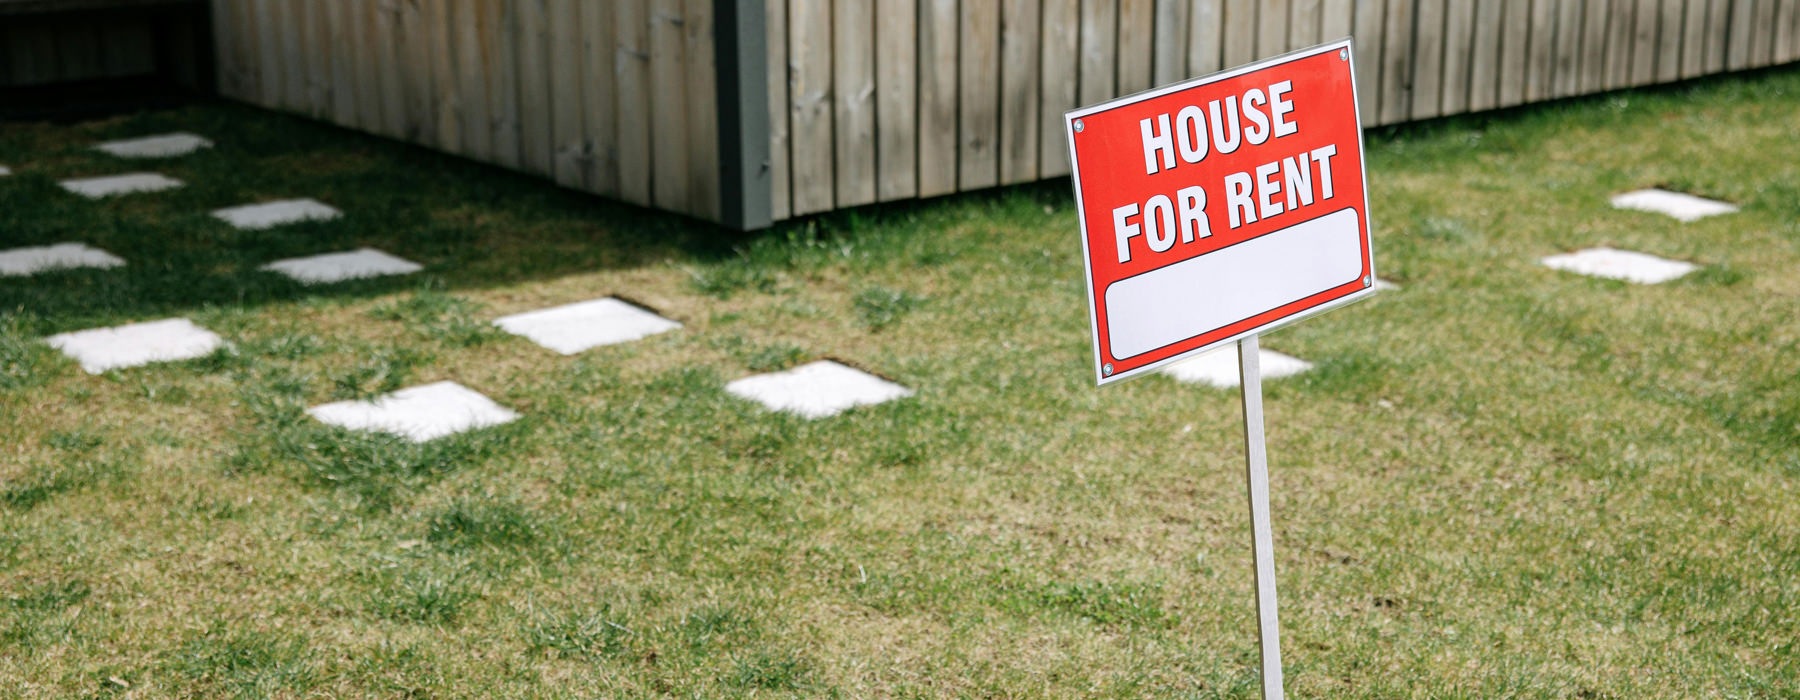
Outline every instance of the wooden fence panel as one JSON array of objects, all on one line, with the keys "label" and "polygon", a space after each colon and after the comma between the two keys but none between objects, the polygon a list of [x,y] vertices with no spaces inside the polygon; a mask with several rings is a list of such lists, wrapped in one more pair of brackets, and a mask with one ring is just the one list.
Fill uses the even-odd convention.
[{"label": "wooden fence panel", "polygon": [[1044,33],[1041,49],[1040,173],[1045,178],[1067,175],[1071,172],[1063,123],[1063,114],[1077,106],[1077,93],[1079,38],[1078,26],[1079,0],[1044,0],[1042,21]]},{"label": "wooden fence panel", "polygon": [[888,201],[915,197],[918,190],[918,146],[917,129],[918,81],[917,0],[876,0],[876,113],[878,178],[877,199]]},{"label": "wooden fence panel", "polygon": [[1292,0],[1289,13],[1287,44],[1289,50],[1296,50],[1316,45],[1322,42],[1321,36],[1323,17],[1323,0]]},{"label": "wooden fence panel", "polygon": [[688,199],[686,205],[677,205],[669,208],[706,220],[718,220],[723,210],[720,200],[720,173],[717,64],[712,0],[686,0],[682,24],[685,68],[686,108],[692,115],[688,121],[688,147],[686,169]]},{"label": "wooden fence panel", "polygon": [[1635,26],[1632,40],[1630,77],[1628,85],[1643,85],[1654,81],[1657,61],[1655,54],[1658,47],[1658,27],[1661,13],[1659,0],[1637,0],[1635,8]]},{"label": "wooden fence panel", "polygon": [[876,32],[872,5],[867,2],[838,2],[832,6],[833,42],[832,89],[834,108],[836,207],[852,206],[874,202],[877,198],[876,175],[875,50]]},{"label": "wooden fence panel", "polygon": [[1081,0],[1080,40],[1081,45],[1078,84],[1079,103],[1085,105],[1098,103],[1116,96],[1116,51],[1117,7],[1116,0]]},{"label": "wooden fence panel", "polygon": [[1706,47],[1708,0],[1685,0],[1684,9],[1680,77],[1684,79],[1702,75]]},{"label": "wooden fence panel", "polygon": [[580,73],[582,84],[584,128],[581,146],[585,154],[581,167],[580,186],[589,191],[617,197],[619,177],[616,140],[617,120],[617,99],[613,44],[613,9],[602,3],[580,2],[578,6],[580,30],[579,45],[582,67]]},{"label": "wooden fence panel", "polygon": [[[486,55],[490,43],[483,35],[493,29],[483,25],[484,16],[480,0],[456,0],[454,12],[459,21],[454,30],[456,61],[456,78],[460,95],[462,146],[464,153],[477,160],[489,161],[493,159],[491,119],[485,71]],[[610,38],[610,33],[593,35]]]},{"label": "wooden fence panel", "polygon": [[1222,6],[1226,0],[1194,0],[1190,20],[1187,60],[1188,71],[1191,76],[1201,76],[1219,70],[1223,64],[1223,21]]},{"label": "wooden fence panel", "polygon": [[1031,181],[1039,177],[1039,127],[1040,51],[1041,21],[1039,0],[1009,0],[1002,5],[1000,38],[1001,46],[1000,81],[1000,183],[1009,184]]},{"label": "wooden fence panel", "polygon": [[789,0],[789,94],[792,101],[790,120],[790,142],[792,146],[792,190],[794,215],[799,215],[829,210],[834,207],[833,139],[831,81],[831,5],[829,0]]},{"label": "wooden fence panel", "polygon": [[548,36],[546,75],[542,83],[550,110],[550,148],[552,177],[557,183],[567,187],[579,186],[582,176],[585,146],[585,121],[586,103],[585,86],[581,70],[585,62],[580,50],[580,24],[578,0],[549,0],[544,7]]},{"label": "wooden fence panel", "polygon": [[919,154],[919,196],[926,197],[946,194],[957,191],[958,22],[957,0],[921,0],[919,27],[920,63]]},{"label": "wooden fence panel", "polygon": [[997,144],[1000,130],[995,98],[1000,92],[999,4],[990,2],[964,2],[961,8],[959,96],[958,189],[964,191],[989,187],[998,183],[999,165]]},{"label": "wooden fence panel", "polygon": [[1635,18],[1636,0],[1611,0],[1612,14],[1609,21],[1607,43],[1607,62],[1605,88],[1612,89],[1630,86],[1634,43],[1636,34]]},{"label": "wooden fence panel", "polygon": [[[773,219],[779,221],[792,216],[792,198],[790,178],[789,85],[788,13],[787,0],[766,0],[767,51],[771,161],[771,210]],[[621,129],[619,147],[623,150],[627,136]],[[628,94],[621,83],[619,92],[622,103]],[[621,114],[630,106],[621,103]],[[625,164],[621,160],[620,167],[623,175]],[[622,53],[619,58],[622,67],[624,59]]]},{"label": "wooden fence panel", "polygon": [[1505,107],[1516,105],[1525,101],[1525,90],[1528,78],[1531,0],[1506,0],[1501,21],[1500,59],[1497,79],[1499,91],[1496,106]]},{"label": "wooden fence panel", "polygon": [[1381,34],[1384,23],[1385,5],[1384,0],[1356,0],[1353,20],[1354,52],[1360,118],[1365,127],[1380,124],[1380,108],[1383,85],[1383,45]]},{"label": "wooden fence panel", "polygon": [[1607,60],[1606,41],[1610,33],[1609,25],[1612,20],[1610,0],[1586,0],[1580,68],[1579,93],[1591,93],[1605,89],[1606,64]]},{"label": "wooden fence panel", "polygon": [[1413,36],[1414,5],[1411,1],[1388,2],[1386,20],[1383,27],[1382,91],[1379,124],[1391,124],[1408,120],[1410,116],[1412,82],[1415,65],[1412,48]]},{"label": "wooden fence panel", "polygon": [[1473,23],[1475,6],[1467,0],[1449,0],[1445,9],[1443,61],[1442,66],[1442,86],[1440,98],[1440,114],[1455,114],[1467,111],[1469,107],[1470,72],[1474,38]]},{"label": "wooden fence panel", "polygon": [[[1153,83],[1158,86],[1168,85],[1193,77],[1187,70],[1188,33],[1191,27],[1189,15],[1196,3],[1191,0],[1157,0],[1155,7]],[[1045,33],[1052,31],[1047,16],[1044,28]]]},{"label": "wooden fence panel", "polygon": [[1653,82],[1670,82],[1680,79],[1681,44],[1683,37],[1683,19],[1684,5],[1683,0],[1660,0],[1659,7],[1658,33],[1656,41]]},{"label": "wooden fence panel", "polygon": [[[517,58],[521,152],[521,163],[528,171],[550,177],[555,175],[554,115],[552,111],[551,34],[548,0],[513,0],[518,8]],[[654,3],[651,27],[652,84],[668,87],[652,92],[653,110],[659,118],[665,116],[678,121],[657,123],[682,124],[683,111],[673,88],[682,75],[679,53],[670,48],[669,43],[679,43],[679,29],[668,20],[678,16],[678,2]],[[658,149],[680,147],[680,137],[665,131],[661,137],[652,132]],[[657,189],[678,188],[680,184],[657,181]],[[662,193],[652,190],[659,199]]]},{"label": "wooden fence panel", "polygon": [[1445,57],[1444,35],[1448,10],[1446,0],[1416,0],[1413,55],[1414,67],[1410,110],[1411,118],[1423,119],[1441,115],[1445,80]]},{"label": "wooden fence panel", "polygon": [[1553,0],[1530,0],[1530,30],[1525,81],[1524,100],[1530,102],[1545,100],[1551,97],[1555,66],[1556,15],[1552,6]]},{"label": "wooden fence panel", "polygon": [[1154,0],[1119,0],[1117,35],[1118,37],[1116,62],[1117,66],[1117,94],[1121,95],[1139,92],[1149,89],[1153,84],[1155,20],[1155,9]]},{"label": "wooden fence panel", "polygon": [[1752,43],[1748,40],[1753,24],[1753,0],[1727,0],[1728,29],[1725,35],[1725,64],[1727,69],[1735,71],[1751,67],[1750,50]]},{"label": "wooden fence panel", "polygon": [[1237,61],[1234,65],[1281,54],[1287,50],[1288,44],[1289,15],[1291,8],[1291,0],[1262,0],[1256,3],[1254,15],[1256,37],[1253,54],[1243,61]]},{"label": "wooden fence panel", "polygon": [[1763,67],[1773,63],[1773,43],[1777,12],[1776,0],[1756,0],[1752,27],[1749,33],[1750,49],[1749,67]]},{"label": "wooden fence panel", "polygon": [[1564,0],[1556,4],[1555,31],[1552,74],[1550,82],[1551,97],[1556,98],[1574,95],[1579,92],[1581,35],[1584,4],[1581,0]]},{"label": "wooden fence panel", "polygon": [[1258,3],[1235,0],[1225,0],[1221,3],[1222,29],[1223,68],[1233,67],[1255,60],[1259,35],[1258,26]]},{"label": "wooden fence panel", "polygon": [[[485,0],[484,16],[492,22],[489,34],[492,43],[487,53],[486,82],[489,86],[489,108],[492,119],[491,139],[496,162],[505,167],[520,168],[523,161],[518,64],[519,20],[517,4],[508,0]],[[636,2],[621,2],[618,6],[622,12],[638,11],[639,23],[636,46],[644,46],[641,3]],[[628,201],[639,204],[649,204],[647,181],[640,198],[633,196],[636,192],[628,191],[623,196]],[[640,143],[649,144],[647,122]],[[647,156],[641,163],[648,169]],[[647,51],[639,55],[647,57]],[[648,82],[643,78],[640,84]]]}]

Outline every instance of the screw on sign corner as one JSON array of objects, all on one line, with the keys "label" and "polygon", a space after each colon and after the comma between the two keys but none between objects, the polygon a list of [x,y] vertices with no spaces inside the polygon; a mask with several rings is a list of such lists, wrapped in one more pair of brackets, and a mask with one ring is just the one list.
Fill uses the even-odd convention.
[{"label": "screw on sign corner", "polygon": [[1104,376],[1110,376],[1114,373],[1114,369],[1112,363],[1105,363],[1102,368],[1102,372]]},{"label": "screw on sign corner", "polygon": [[1084,131],[1084,122],[1080,119],[1076,119],[1073,123],[1073,129],[1076,133],[1080,133]]}]

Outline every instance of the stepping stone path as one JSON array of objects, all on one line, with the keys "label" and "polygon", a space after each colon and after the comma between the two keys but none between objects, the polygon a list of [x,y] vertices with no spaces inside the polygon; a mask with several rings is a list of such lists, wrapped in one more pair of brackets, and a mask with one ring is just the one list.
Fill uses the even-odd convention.
[{"label": "stepping stone path", "polygon": [[342,216],[339,210],[312,199],[294,199],[254,204],[216,210],[211,215],[243,230],[263,230],[286,224],[307,221],[321,221],[334,219]]},{"label": "stepping stone path", "polygon": [[0,176],[8,176],[12,174],[12,172],[10,168],[6,166],[0,165]]},{"label": "stepping stone path", "polygon": [[126,194],[159,191],[181,187],[182,181],[155,173],[131,173],[121,175],[65,180],[58,183],[66,190],[93,199]]},{"label": "stepping stone path", "polygon": [[308,285],[390,275],[409,274],[423,269],[422,265],[370,248],[364,248],[353,251],[334,253],[280,260],[263,266],[259,269],[276,272]]},{"label": "stepping stone path", "polygon": [[1541,260],[1543,265],[1556,269],[1591,276],[1626,281],[1641,284],[1656,284],[1680,277],[1698,269],[1697,265],[1685,262],[1666,259],[1643,253],[1599,247],[1566,254],[1547,257]]},{"label": "stepping stone path", "polygon": [[114,327],[94,329],[61,334],[46,338],[46,342],[77,361],[89,374],[99,374],[109,370],[138,366],[158,362],[185,360],[206,356],[222,345],[220,337],[184,318],[173,318]]},{"label": "stepping stone path", "polygon": [[787,411],[809,419],[825,418],[857,406],[877,404],[913,395],[912,390],[881,378],[838,363],[826,360],[811,363],[785,371],[748,377],[731,382],[724,388],[733,395],[759,403],[774,411]]},{"label": "stepping stone path", "polygon": [[97,144],[94,148],[112,155],[125,158],[163,158],[181,156],[213,145],[211,141],[191,133],[179,132],[168,134],[106,142]]},{"label": "stepping stone path", "polygon": [[27,276],[46,270],[90,267],[95,268],[110,268],[124,265],[125,261],[103,250],[92,248],[80,243],[62,243],[48,246],[26,247],[0,251],[0,276]]},{"label": "stepping stone path", "polygon": [[[1232,388],[1241,385],[1238,349],[1235,344],[1215,349],[1195,357],[1169,365],[1162,371],[1173,378],[1184,383],[1209,385],[1218,388]],[[1263,349],[1258,356],[1263,380],[1279,379],[1311,370],[1312,363],[1279,352]]]},{"label": "stepping stone path", "polygon": [[389,433],[416,443],[421,443],[465,431],[508,423],[520,417],[517,413],[499,405],[480,393],[451,381],[444,381],[400,390],[369,401],[344,401],[308,408],[307,413],[323,423],[349,429]]},{"label": "stepping stone path", "polygon": [[1611,199],[1612,205],[1617,208],[1664,214],[1685,222],[1691,222],[1705,217],[1737,212],[1739,208],[1731,204],[1687,194],[1655,189],[1644,189],[1616,195]]},{"label": "stepping stone path", "polygon": [[681,324],[626,302],[610,297],[508,316],[495,320],[494,324],[507,332],[525,337],[542,346],[564,355],[572,355],[599,346],[628,342],[679,328]]}]

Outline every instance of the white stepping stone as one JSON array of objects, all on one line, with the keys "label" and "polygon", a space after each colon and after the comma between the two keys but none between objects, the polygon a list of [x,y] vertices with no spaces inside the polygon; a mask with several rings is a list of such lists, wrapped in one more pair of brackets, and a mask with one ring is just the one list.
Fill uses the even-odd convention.
[{"label": "white stepping stone", "polygon": [[280,260],[264,265],[260,269],[276,272],[287,276],[304,284],[319,284],[390,275],[409,274],[423,269],[422,265],[370,248],[364,248],[353,251],[334,253]]},{"label": "white stepping stone", "polygon": [[571,355],[599,346],[628,342],[679,328],[681,324],[626,302],[610,297],[508,316],[495,320],[494,324],[507,332],[525,337],[542,346],[564,355]]},{"label": "white stepping stone", "polygon": [[103,250],[92,248],[80,243],[61,243],[48,246],[24,247],[0,251],[0,276],[26,276],[47,270],[91,267],[96,268],[110,268],[124,265],[125,261]]},{"label": "white stepping stone", "polygon": [[[1215,349],[1195,357],[1172,364],[1163,369],[1164,373],[1184,383],[1209,385],[1218,388],[1232,388],[1241,385],[1238,347],[1234,344]],[[1263,380],[1278,379],[1302,373],[1314,367],[1311,363],[1289,355],[1261,348],[1259,355],[1259,363]]]},{"label": "white stepping stone", "polygon": [[12,174],[11,168],[0,164],[0,176],[8,176]]},{"label": "white stepping stone", "polygon": [[344,401],[308,408],[307,413],[322,422],[347,429],[389,433],[416,443],[421,443],[465,431],[508,423],[520,417],[517,413],[499,405],[480,393],[451,381],[444,381],[400,390],[369,401]]},{"label": "white stepping stone", "polygon": [[211,141],[192,133],[179,132],[175,133],[99,143],[95,147],[96,149],[118,157],[131,158],[162,158],[186,155],[193,152],[213,145]]},{"label": "white stepping stone", "polygon": [[184,318],[173,318],[114,327],[94,329],[61,334],[46,338],[46,342],[77,361],[89,374],[99,374],[109,370],[138,366],[152,363],[192,359],[206,356],[222,345],[220,337]]},{"label": "white stepping stone", "polygon": [[1373,288],[1379,291],[1399,291],[1400,286],[1379,278],[1374,281]]},{"label": "white stepping stone", "polygon": [[1615,208],[1627,209],[1664,214],[1685,222],[1690,222],[1710,216],[1738,212],[1738,207],[1728,203],[1681,193],[1652,188],[1624,193],[1612,197],[1611,202]]},{"label": "white stepping stone", "polygon": [[260,230],[297,222],[331,220],[341,216],[341,211],[312,199],[296,199],[276,201],[221,209],[212,212],[213,216],[243,230]]},{"label": "white stepping stone", "polygon": [[126,194],[159,191],[181,187],[182,181],[155,173],[131,173],[121,175],[65,180],[58,183],[66,190],[93,199]]},{"label": "white stepping stone", "polygon": [[733,395],[760,403],[771,410],[792,412],[808,419],[825,418],[857,406],[877,404],[913,395],[912,390],[856,369],[829,360],[814,362],[781,372],[752,376],[734,381],[726,385],[726,390]]},{"label": "white stepping stone", "polygon": [[1591,276],[1620,280],[1641,284],[1656,284],[1680,277],[1698,269],[1697,265],[1685,262],[1666,259],[1647,254],[1603,247],[1543,258],[1542,264],[1555,269]]}]

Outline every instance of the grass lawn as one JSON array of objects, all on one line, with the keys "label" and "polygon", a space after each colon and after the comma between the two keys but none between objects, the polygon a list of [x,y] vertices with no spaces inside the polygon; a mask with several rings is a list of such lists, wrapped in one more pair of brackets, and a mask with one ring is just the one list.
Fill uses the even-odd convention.
[{"label": "grass lawn", "polygon": [[[126,258],[128,267],[0,278],[0,694],[9,697],[1256,697],[1256,641],[1238,395],[1153,377],[1095,389],[1077,231],[1067,182],[848,212],[741,237],[404,146],[234,105],[209,105],[74,125],[0,124],[0,249],[78,240]],[[1288,691],[1297,698],[1800,698],[1800,68],[1382,131],[1367,143],[1378,270],[1402,288],[1264,337],[1263,346],[1317,362],[1315,371],[1265,385]],[[323,427],[304,407],[453,379],[524,415],[515,423],[423,444]],[[728,380],[822,358],[843,360],[916,389],[914,397],[814,422],[765,411],[722,390]],[[226,337],[231,347],[204,359],[89,375],[38,340],[48,334],[183,315]],[[493,317],[612,294],[683,322],[684,328],[567,358],[491,328]],[[367,246],[426,264],[421,275],[306,288],[256,268],[274,259]],[[1700,271],[1659,287],[1602,281],[1540,267],[1538,258],[1602,244],[1696,262]],[[207,216],[221,206],[312,196],[346,211],[339,220],[243,233]],[[1692,223],[1609,207],[1609,194],[1653,185],[1738,202],[1742,212]],[[86,148],[95,141],[176,130],[204,133],[218,147],[170,162],[121,162]],[[188,182],[185,189],[92,202],[58,190],[57,178],[154,169]]]}]

